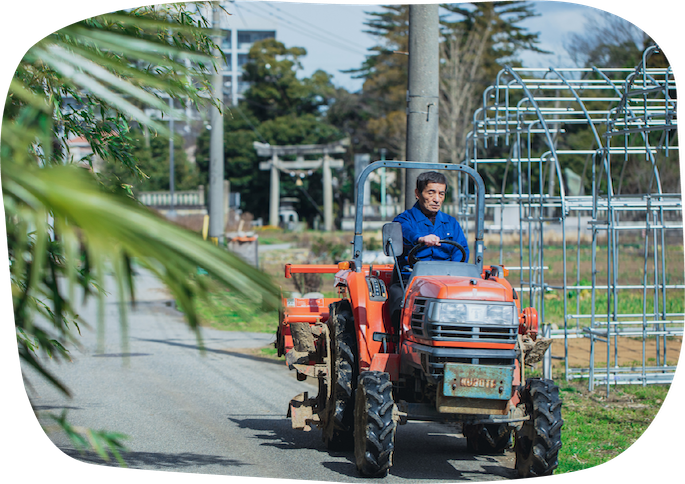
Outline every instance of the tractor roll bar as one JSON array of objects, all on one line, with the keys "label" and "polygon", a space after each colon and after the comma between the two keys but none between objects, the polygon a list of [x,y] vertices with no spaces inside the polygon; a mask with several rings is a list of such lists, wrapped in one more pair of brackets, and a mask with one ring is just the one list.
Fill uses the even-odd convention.
[{"label": "tractor roll bar", "polygon": [[483,257],[484,245],[483,241],[484,227],[484,198],[485,190],[483,181],[478,172],[469,166],[458,164],[444,164],[420,162],[398,161],[377,161],[368,165],[359,176],[356,183],[357,197],[355,216],[355,233],[353,243],[353,259],[355,263],[355,271],[360,272],[362,268],[362,261],[361,256],[363,248],[362,232],[364,183],[371,172],[382,167],[390,168],[436,170],[459,171],[468,175],[476,185],[476,191],[477,201],[476,205],[475,248],[475,263],[479,271],[482,272],[483,266]]}]

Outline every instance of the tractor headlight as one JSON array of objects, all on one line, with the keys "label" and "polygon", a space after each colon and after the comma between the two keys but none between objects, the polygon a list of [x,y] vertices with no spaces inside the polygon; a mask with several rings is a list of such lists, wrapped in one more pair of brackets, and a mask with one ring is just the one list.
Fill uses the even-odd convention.
[{"label": "tractor headlight", "polygon": [[469,302],[443,301],[432,301],[428,313],[428,318],[432,321],[437,322],[478,324],[511,325],[518,324],[518,318],[516,317],[515,306],[511,303],[491,303]]}]

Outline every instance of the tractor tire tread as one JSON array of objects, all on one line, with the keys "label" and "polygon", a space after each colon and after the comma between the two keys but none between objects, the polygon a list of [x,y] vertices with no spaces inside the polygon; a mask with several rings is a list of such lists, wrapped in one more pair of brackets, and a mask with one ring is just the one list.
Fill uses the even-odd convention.
[{"label": "tractor tire tread", "polygon": [[332,366],[334,375],[332,375],[332,408],[324,432],[324,440],[330,450],[350,450],[353,446],[353,418],[354,392],[356,384],[356,342],[354,320],[350,302],[346,300],[341,300],[330,305],[329,329],[332,339]]},{"label": "tractor tire tread", "polygon": [[362,475],[368,477],[384,477],[392,465],[392,460],[394,449],[394,440],[397,424],[393,419],[394,400],[392,394],[392,384],[387,373],[372,371],[365,371],[360,374],[356,392],[355,419],[355,457],[357,468]]},{"label": "tractor tire tread", "polygon": [[516,435],[515,451],[516,455],[516,469],[520,477],[542,476],[551,475],[558,465],[558,453],[562,446],[561,437],[561,431],[563,424],[561,413],[562,402],[559,397],[558,387],[550,380],[536,379],[527,379],[525,386],[520,389],[521,401],[526,406],[526,413],[531,418]]}]

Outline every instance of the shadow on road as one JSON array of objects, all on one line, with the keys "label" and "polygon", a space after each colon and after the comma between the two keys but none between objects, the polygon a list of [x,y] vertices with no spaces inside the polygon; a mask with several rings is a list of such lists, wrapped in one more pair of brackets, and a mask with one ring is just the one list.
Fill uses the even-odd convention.
[{"label": "shadow on road", "polygon": [[[402,479],[423,480],[451,480],[482,481],[517,478],[513,467],[513,453],[509,451],[496,455],[488,455],[474,454],[467,451],[465,438],[448,433],[439,433],[429,429],[424,425],[412,425],[398,428],[394,457],[394,464],[388,476]],[[310,449],[322,452],[322,466],[339,475],[362,478],[357,471],[353,452],[332,452],[327,449],[321,438],[321,432],[317,429],[307,432],[292,429],[290,420],[283,418],[254,418],[250,415],[233,415],[228,418],[239,427],[256,431],[255,437],[264,441],[261,445],[273,446],[282,449]],[[325,456],[339,459],[327,460]]]},{"label": "shadow on road", "polygon": [[239,427],[263,433],[255,433],[255,437],[264,441],[261,445],[272,446],[281,449],[311,449],[325,451],[325,446],[322,440],[320,431],[314,430],[307,432],[292,429],[291,421],[285,417],[271,418],[245,418],[241,419],[234,416],[228,419]]},{"label": "shadow on road", "polygon": [[[248,464],[242,462],[234,459],[229,459],[221,456],[197,454],[185,452],[176,454],[148,452],[122,452],[121,454],[127,466],[131,468],[148,468],[153,467],[162,470],[167,469],[178,471],[180,468],[212,465],[231,466],[243,466]],[[108,461],[103,460],[97,453],[90,451],[80,453],[74,449],[59,448],[63,453],[77,460],[89,463],[114,467],[119,467],[118,462],[113,457]]]},{"label": "shadow on road", "polygon": [[465,438],[455,435],[448,427],[438,431],[442,426],[423,423],[416,423],[412,425],[398,427],[393,466],[390,470],[390,475],[405,479],[485,481],[504,478],[509,479],[517,477],[513,467],[513,453],[509,451],[496,455],[473,454],[467,450]]},{"label": "shadow on road", "polygon": [[140,341],[163,344],[171,346],[185,348],[195,350],[201,353],[204,352],[224,355],[272,364],[283,365],[283,361],[235,351],[222,350],[209,348],[194,344],[175,342],[171,340],[148,339],[144,338],[131,338]]}]

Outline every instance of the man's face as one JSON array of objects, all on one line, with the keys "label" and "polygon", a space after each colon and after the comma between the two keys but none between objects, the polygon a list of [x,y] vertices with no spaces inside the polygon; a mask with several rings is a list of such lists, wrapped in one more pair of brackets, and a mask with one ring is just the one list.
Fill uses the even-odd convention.
[{"label": "man's face", "polygon": [[418,202],[420,207],[424,213],[429,213],[436,214],[440,209],[445,198],[446,188],[446,184],[434,183],[428,183],[421,193],[415,188],[415,193],[418,199]]}]

